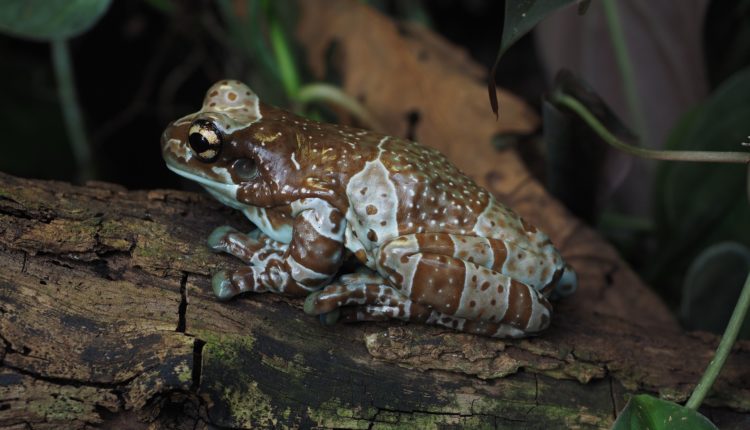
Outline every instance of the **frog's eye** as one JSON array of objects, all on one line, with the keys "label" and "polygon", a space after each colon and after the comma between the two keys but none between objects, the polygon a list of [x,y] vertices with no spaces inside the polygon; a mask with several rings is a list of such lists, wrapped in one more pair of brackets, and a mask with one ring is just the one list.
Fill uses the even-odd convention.
[{"label": "frog's eye", "polygon": [[222,147],[222,135],[212,121],[199,119],[194,121],[191,125],[188,138],[189,144],[192,149],[200,160],[204,162],[212,162],[217,159]]}]

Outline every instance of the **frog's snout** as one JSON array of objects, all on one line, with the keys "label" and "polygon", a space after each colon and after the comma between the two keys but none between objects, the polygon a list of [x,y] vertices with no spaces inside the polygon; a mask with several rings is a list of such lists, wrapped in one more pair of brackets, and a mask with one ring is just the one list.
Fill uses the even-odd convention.
[{"label": "frog's snout", "polygon": [[168,147],[170,140],[176,139],[173,136],[173,127],[171,122],[168,127],[162,132],[160,140],[160,146],[163,152],[164,151],[169,148]]},{"label": "frog's snout", "polygon": [[168,164],[173,163],[180,164],[190,159],[192,155],[190,150],[186,144],[187,131],[184,123],[178,124],[174,122],[169,124],[162,134],[160,142],[161,152],[163,157]]}]

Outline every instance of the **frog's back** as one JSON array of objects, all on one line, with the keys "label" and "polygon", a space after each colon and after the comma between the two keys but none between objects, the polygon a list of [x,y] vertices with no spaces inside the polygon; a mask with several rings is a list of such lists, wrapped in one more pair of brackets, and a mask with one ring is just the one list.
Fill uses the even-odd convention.
[{"label": "frog's back", "polygon": [[[362,148],[361,153],[368,154],[367,160],[350,176],[347,195],[352,210],[367,224],[382,227],[390,226],[385,233],[388,237],[416,233],[443,233],[490,238],[542,246],[548,242],[548,237],[526,223],[510,209],[499,203],[486,191],[451,163],[438,151],[411,141],[368,133],[355,143]],[[375,229],[375,236],[384,239]]]},{"label": "frog's back", "polygon": [[395,138],[388,138],[381,145],[380,160],[389,173],[389,178],[395,188],[398,199],[397,219],[401,234],[428,232],[435,232],[509,240],[526,240],[516,236],[528,237],[538,232],[532,227],[524,223],[518,215],[508,208],[496,201],[490,194],[462,172],[437,150],[412,142]]}]

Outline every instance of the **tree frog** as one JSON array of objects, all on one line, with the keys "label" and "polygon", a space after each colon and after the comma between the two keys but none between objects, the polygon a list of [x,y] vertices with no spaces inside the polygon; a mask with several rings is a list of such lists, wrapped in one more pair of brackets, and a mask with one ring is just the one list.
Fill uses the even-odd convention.
[{"label": "tree frog", "polygon": [[[246,215],[258,228],[247,235],[227,226],[218,227],[209,235],[208,244],[216,252],[226,252],[247,263],[234,270],[217,272],[212,279],[213,292],[223,301],[245,292],[269,292],[305,297],[304,310],[328,323],[395,319],[435,324],[460,331],[498,337],[520,337],[536,334],[549,326],[552,310],[548,297],[572,294],[578,284],[574,271],[564,263],[548,236],[501,204],[435,150],[411,141],[355,128],[316,122],[265,104],[247,85],[235,80],[221,80],[208,89],[201,110],[171,122],[161,137],[161,150],[168,169],[203,186],[214,198]],[[354,273],[336,275],[345,258],[355,258],[361,265]]]}]

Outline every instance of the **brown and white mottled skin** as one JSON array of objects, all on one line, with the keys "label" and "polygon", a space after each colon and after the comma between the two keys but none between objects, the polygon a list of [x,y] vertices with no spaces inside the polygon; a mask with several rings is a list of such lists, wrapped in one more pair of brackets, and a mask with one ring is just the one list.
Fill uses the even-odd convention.
[{"label": "brown and white mottled skin", "polygon": [[[234,271],[217,273],[212,280],[215,293],[223,300],[244,292],[275,292],[290,295],[308,295],[304,310],[329,322],[339,318],[348,321],[376,320],[392,318],[442,325],[458,330],[498,337],[518,337],[537,333],[549,326],[551,315],[550,294],[569,295],[576,286],[575,274],[564,263],[546,234],[531,226],[464,175],[437,151],[410,141],[338,125],[318,123],[259,102],[257,95],[239,81],[226,80],[214,84],[208,91],[201,110],[172,122],[163,134],[161,144],[164,159],[171,170],[197,182],[220,201],[243,212],[259,228],[247,235],[225,226],[217,228],[208,239],[213,250],[228,252],[249,264]],[[346,255],[353,255],[367,268],[335,278]]]}]

